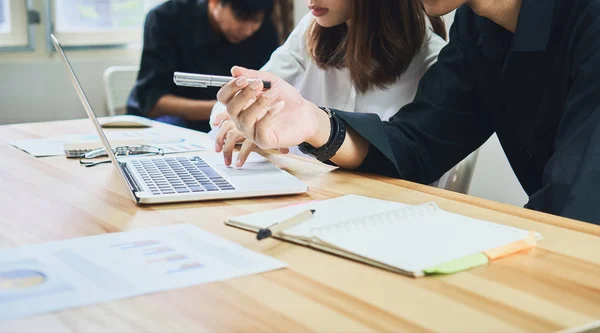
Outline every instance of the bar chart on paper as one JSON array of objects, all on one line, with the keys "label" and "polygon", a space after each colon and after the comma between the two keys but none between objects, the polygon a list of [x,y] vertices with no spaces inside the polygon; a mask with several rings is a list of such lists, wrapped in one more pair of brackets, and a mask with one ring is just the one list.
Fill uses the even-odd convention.
[{"label": "bar chart on paper", "polygon": [[0,320],[14,318],[56,310],[108,301],[155,292],[261,273],[286,267],[285,263],[270,257],[250,251],[239,245],[225,240],[188,224],[150,228],[67,240],[0,251]]},{"label": "bar chart on paper", "polygon": [[171,274],[180,273],[203,268],[205,265],[185,254],[183,250],[179,249],[175,246],[167,246],[158,241],[153,239],[110,245],[112,248],[117,249],[126,257],[138,261],[147,265],[151,264],[149,269],[159,269],[167,274]]}]

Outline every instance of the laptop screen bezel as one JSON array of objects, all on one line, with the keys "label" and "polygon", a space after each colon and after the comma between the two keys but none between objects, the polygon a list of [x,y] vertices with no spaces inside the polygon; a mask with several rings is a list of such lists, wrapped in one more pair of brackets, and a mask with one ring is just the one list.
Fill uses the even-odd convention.
[{"label": "laptop screen bezel", "polygon": [[128,184],[128,179],[121,168],[117,159],[103,130],[83,89],[59,41],[52,33],[50,36],[56,50],[60,56],[69,73],[70,78],[79,98],[101,141],[111,161],[121,178],[125,183],[132,199],[136,203],[139,201],[132,189]]}]

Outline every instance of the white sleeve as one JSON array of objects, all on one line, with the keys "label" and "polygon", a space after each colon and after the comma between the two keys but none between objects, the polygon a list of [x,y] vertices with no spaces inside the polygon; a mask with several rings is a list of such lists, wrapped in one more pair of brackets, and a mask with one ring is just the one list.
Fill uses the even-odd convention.
[{"label": "white sleeve", "polygon": [[[310,13],[304,16],[292,32],[284,44],[275,50],[270,59],[260,70],[265,71],[273,74],[281,78],[292,85],[296,85],[298,79],[302,78],[310,61],[310,57],[307,50],[306,43],[306,34],[315,18]],[[219,127],[212,124],[218,115],[226,111],[223,103],[217,102],[212,109],[210,117],[210,125],[212,129],[209,135],[214,139]]]},{"label": "white sleeve", "polygon": [[423,57],[424,65],[426,70],[430,68],[437,60],[439,54],[442,49],[446,46],[448,42],[434,32],[433,29],[428,29],[428,36],[426,44],[423,50]]}]

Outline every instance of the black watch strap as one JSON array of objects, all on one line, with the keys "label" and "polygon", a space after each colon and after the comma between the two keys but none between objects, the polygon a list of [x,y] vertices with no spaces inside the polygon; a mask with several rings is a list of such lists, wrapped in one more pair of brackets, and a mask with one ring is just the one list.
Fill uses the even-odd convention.
[{"label": "black watch strap", "polygon": [[342,119],[338,117],[335,113],[328,108],[320,108],[329,114],[331,125],[331,130],[329,138],[326,144],[317,149],[311,145],[305,142],[299,145],[298,147],[301,152],[314,157],[321,162],[325,162],[329,160],[335,155],[342,145],[345,139],[346,133],[346,129],[345,124]]}]

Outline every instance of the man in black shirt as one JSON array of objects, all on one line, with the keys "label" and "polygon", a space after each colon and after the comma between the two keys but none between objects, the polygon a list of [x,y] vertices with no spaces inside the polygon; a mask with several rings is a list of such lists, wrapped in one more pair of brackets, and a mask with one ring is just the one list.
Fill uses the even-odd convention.
[{"label": "man in black shirt", "polygon": [[176,86],[173,82],[173,72],[177,71],[217,75],[230,75],[230,70],[233,65],[242,64],[246,67],[259,69],[268,61],[272,53],[278,46],[278,36],[270,16],[273,6],[273,0],[171,0],[153,9],[148,15],[145,23],[143,52],[137,82],[128,100],[127,109],[128,114],[141,115],[161,121],[206,132],[210,130],[209,119],[218,88],[193,88]]},{"label": "man in black shirt", "polygon": [[[330,161],[342,167],[383,174],[426,184],[435,180],[496,133],[514,171],[529,197],[527,208],[594,223],[600,225],[600,37],[600,0],[421,0],[429,14],[442,15],[463,4],[457,11],[450,35],[450,42],[440,53],[437,61],[422,78],[414,101],[404,107],[388,122],[383,122],[375,115],[366,113],[326,112],[302,98],[294,88],[270,74],[235,68],[234,73],[240,79],[223,87],[218,95],[237,127],[261,148],[282,148],[300,144],[301,149],[324,161]],[[251,105],[246,104],[261,92],[262,85],[248,86],[247,77],[273,81],[271,89]],[[243,162],[247,152],[240,153]]]}]

